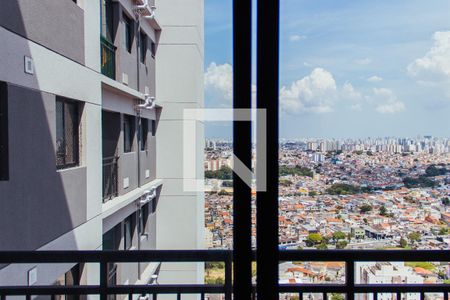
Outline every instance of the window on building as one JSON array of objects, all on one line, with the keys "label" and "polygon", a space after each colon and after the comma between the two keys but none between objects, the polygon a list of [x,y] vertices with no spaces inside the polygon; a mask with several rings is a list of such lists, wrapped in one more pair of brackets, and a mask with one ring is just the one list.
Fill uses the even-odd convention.
[{"label": "window on building", "polygon": [[127,217],[124,222],[124,249],[127,250],[131,249],[132,245],[133,233],[133,215],[131,215]]},{"label": "window on building", "polygon": [[155,57],[156,53],[156,46],[155,42],[151,40],[150,45],[151,54],[153,58]]},{"label": "window on building", "polygon": [[147,139],[149,131],[148,124],[148,119],[143,118],[141,119],[140,138],[140,147],[141,151],[144,151],[148,149],[148,146]]},{"label": "window on building", "polygon": [[134,137],[135,133],[135,120],[133,116],[128,115],[124,115],[124,123],[123,127],[124,133],[124,152],[131,152],[133,148]]},{"label": "window on building", "polygon": [[61,97],[57,97],[56,104],[56,165],[58,169],[62,169],[79,165],[79,105],[77,102]]},{"label": "window on building", "polygon": [[140,235],[147,235],[146,228],[149,215],[149,207],[150,203],[146,203],[148,204],[143,205],[139,211],[139,231]]},{"label": "window on building", "polygon": [[157,205],[157,201],[155,197],[151,202],[151,214],[152,214],[156,212]]},{"label": "window on building", "polygon": [[132,49],[133,33],[133,23],[131,19],[125,14],[123,14],[124,30],[124,42],[126,50],[127,50],[130,54]]},{"label": "window on building", "polygon": [[114,8],[113,4],[111,0],[101,0],[101,34],[107,41],[112,42],[114,41],[113,36],[114,38],[113,29],[113,24]]},{"label": "window on building", "polygon": [[147,49],[148,48],[147,43],[147,36],[142,30],[140,33],[140,61],[143,63],[145,63],[146,59]]},{"label": "window on building", "polygon": [[151,130],[152,136],[155,136],[156,132],[156,121],[154,120],[150,121],[152,122],[152,126]]},{"label": "window on building", "polygon": [[9,164],[8,141],[8,107],[7,105],[8,101],[8,97],[7,86],[6,82],[0,82],[0,180],[9,180]]}]

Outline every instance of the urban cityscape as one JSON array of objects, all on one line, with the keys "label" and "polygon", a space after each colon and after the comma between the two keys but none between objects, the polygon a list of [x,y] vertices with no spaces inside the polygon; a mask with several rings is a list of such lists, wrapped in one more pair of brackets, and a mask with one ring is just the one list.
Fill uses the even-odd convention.
[{"label": "urban cityscape", "polygon": [[[388,249],[392,250],[413,249],[449,249],[450,241],[449,229],[450,223],[450,139],[427,136],[419,136],[411,138],[399,138],[323,139],[315,138],[284,140],[280,141],[279,169],[279,249]],[[208,248],[232,248],[232,177],[231,142],[226,140],[207,140],[205,155],[205,181],[206,185],[205,214],[206,240]],[[393,283],[397,282],[420,283],[449,283],[449,263],[415,263],[401,262],[397,263],[379,262],[375,263],[359,263],[356,280],[361,283]],[[344,263],[328,262],[312,263],[301,263],[285,262],[280,265],[280,283],[343,282]],[[420,299],[419,295],[409,295],[407,299]],[[253,229],[253,245],[256,240],[256,231]]]}]

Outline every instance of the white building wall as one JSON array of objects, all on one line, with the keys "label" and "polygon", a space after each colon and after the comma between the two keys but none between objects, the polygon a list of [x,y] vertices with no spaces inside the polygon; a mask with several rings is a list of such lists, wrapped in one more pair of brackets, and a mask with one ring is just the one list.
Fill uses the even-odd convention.
[{"label": "white building wall", "polygon": [[[203,192],[187,192],[183,190],[183,151],[182,147],[183,139],[183,108],[203,108],[203,50],[204,46],[203,29],[203,0],[161,0],[156,2],[157,12],[157,19],[162,29],[156,56],[156,95],[157,103],[163,106],[157,132],[157,177],[164,180],[157,211],[157,249],[204,249],[204,197]],[[203,263],[178,263],[176,264],[162,264],[159,283],[203,283]],[[197,122],[197,135],[191,137],[192,143],[196,144],[196,160],[196,178],[203,179],[203,159],[204,139],[203,126],[202,122]]]}]

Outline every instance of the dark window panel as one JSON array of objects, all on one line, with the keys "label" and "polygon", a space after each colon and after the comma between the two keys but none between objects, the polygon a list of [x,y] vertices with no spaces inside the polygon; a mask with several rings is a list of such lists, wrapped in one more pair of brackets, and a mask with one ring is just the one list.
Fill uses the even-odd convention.
[{"label": "dark window panel", "polygon": [[8,144],[9,146],[8,137],[8,93],[7,86],[6,82],[0,82],[0,180],[9,180],[9,153]]},{"label": "dark window panel", "polygon": [[123,127],[124,133],[124,152],[131,152],[133,148],[133,144],[135,132],[134,116],[124,115],[124,123]]},{"label": "dark window panel", "polygon": [[150,45],[151,54],[153,58],[155,57],[156,53],[156,45],[154,41],[150,41],[151,44]]},{"label": "dark window panel", "polygon": [[126,50],[130,53],[131,53],[132,47],[133,35],[133,31],[132,27],[133,23],[132,21],[127,15],[123,14],[124,30],[124,41]]},{"label": "dark window panel", "polygon": [[150,121],[152,122],[152,127],[151,132],[152,130],[151,134],[152,132],[152,136],[155,136],[156,132],[156,121],[154,120]]},{"label": "dark window panel", "polygon": [[56,164],[58,169],[61,169],[75,166],[79,164],[79,103],[59,97],[57,97],[56,104]]},{"label": "dark window panel", "polygon": [[124,249],[127,250],[131,249],[132,245],[133,233],[134,232],[133,227],[133,215],[131,215],[127,217],[124,222]]},{"label": "dark window panel", "polygon": [[148,46],[147,45],[148,42],[147,35],[143,32],[141,30],[140,35],[140,61],[145,64],[147,51]]},{"label": "dark window panel", "polygon": [[148,129],[148,119],[142,118],[141,120],[140,139],[140,147],[141,151],[143,151],[148,150],[148,146],[147,139],[149,130]]}]

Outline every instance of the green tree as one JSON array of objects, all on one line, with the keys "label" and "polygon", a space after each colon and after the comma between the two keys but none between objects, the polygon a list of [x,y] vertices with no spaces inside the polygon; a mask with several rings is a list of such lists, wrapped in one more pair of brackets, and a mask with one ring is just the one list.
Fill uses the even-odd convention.
[{"label": "green tree", "polygon": [[424,176],[420,176],[416,178],[410,177],[405,177],[403,180],[404,185],[408,188],[416,188],[421,187],[423,188],[434,187],[438,184],[429,178]]},{"label": "green tree", "polygon": [[345,298],[343,294],[333,293],[332,292],[331,299],[332,300],[345,300]]},{"label": "green tree", "polygon": [[316,248],[316,249],[321,250],[327,250],[328,248],[327,244],[325,243],[321,243],[317,245]]},{"label": "green tree", "polygon": [[311,197],[313,197],[317,195],[317,192],[315,191],[309,191],[308,195]]},{"label": "green tree", "polygon": [[334,195],[352,195],[357,194],[361,192],[361,188],[357,186],[352,185],[343,183],[336,183],[332,185],[330,186],[332,187],[327,188],[326,192],[329,194]]},{"label": "green tree", "polygon": [[313,177],[314,174],[313,171],[306,167],[300,166],[299,165],[295,166],[288,166],[284,165],[279,167],[279,174],[280,176],[295,175],[302,176]]},{"label": "green tree", "polygon": [[227,166],[222,166],[219,170],[215,171],[205,171],[205,178],[210,179],[232,180],[232,169]]},{"label": "green tree", "polygon": [[408,234],[408,238],[412,243],[417,242],[421,240],[421,234],[418,232],[412,232]]},{"label": "green tree", "polygon": [[346,247],[348,244],[348,242],[344,240],[341,240],[337,242],[336,245],[336,249],[342,249],[346,248]]},{"label": "green tree", "polygon": [[406,248],[408,244],[406,239],[402,238],[401,238],[399,243],[401,248]]},{"label": "green tree", "polygon": [[381,206],[379,213],[381,216],[386,216],[387,214],[387,210],[385,206],[383,206],[385,205]]},{"label": "green tree", "polygon": [[314,245],[319,244],[323,241],[323,236],[321,234],[317,233],[312,233],[308,235],[305,241],[307,245],[308,246],[310,247]]},{"label": "green tree", "polygon": [[439,175],[444,175],[447,173],[447,169],[442,167],[438,168],[436,165],[431,165],[427,167],[425,171],[426,176],[430,177],[441,176]]},{"label": "green tree", "polygon": [[450,205],[450,199],[447,197],[443,198],[442,197],[442,201],[441,199],[443,205],[448,206]]},{"label": "green tree", "polygon": [[447,227],[441,227],[438,234],[441,235],[447,235],[449,232],[449,228]]},{"label": "green tree", "polygon": [[368,204],[363,204],[360,208],[360,213],[364,214],[365,213],[370,212],[372,210],[372,206]]},{"label": "green tree", "polygon": [[344,239],[345,239],[346,236],[344,232],[340,231],[337,231],[333,233],[333,237],[332,235],[334,241],[338,241]]}]

